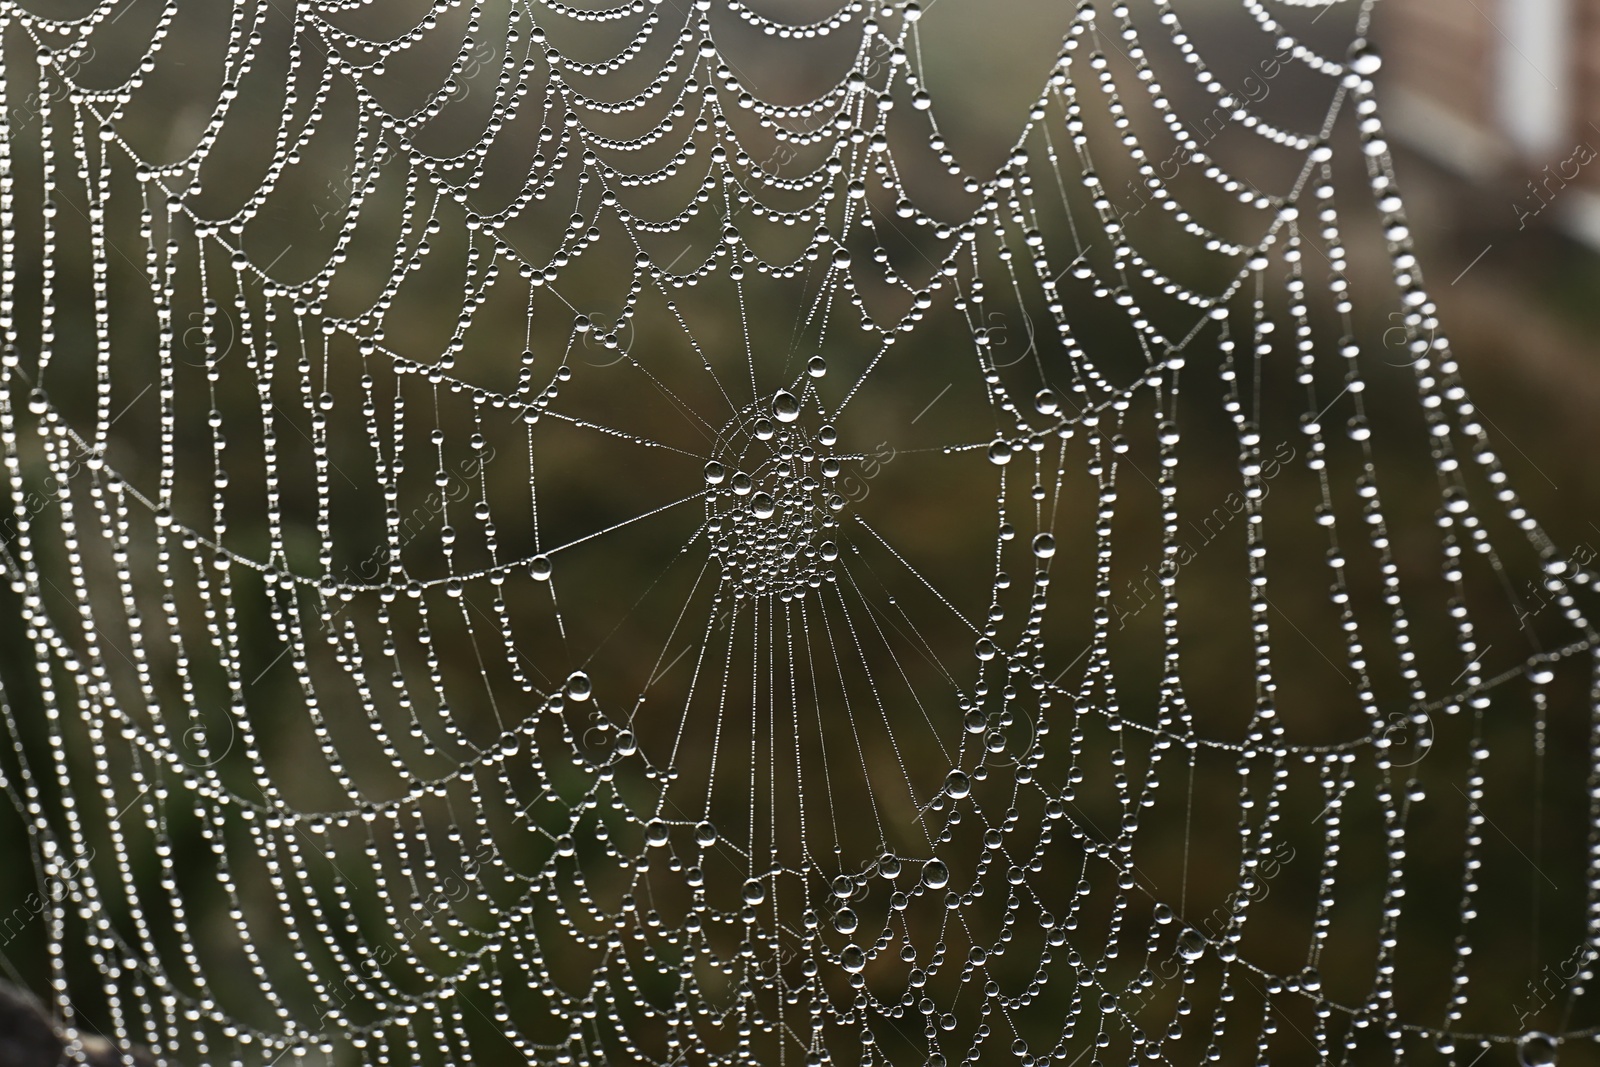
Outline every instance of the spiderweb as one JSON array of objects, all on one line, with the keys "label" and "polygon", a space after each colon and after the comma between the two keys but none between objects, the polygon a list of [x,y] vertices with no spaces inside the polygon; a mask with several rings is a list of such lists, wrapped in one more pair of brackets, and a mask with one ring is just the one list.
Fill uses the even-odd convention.
[{"label": "spiderweb", "polygon": [[67,1030],[184,1063],[991,1063],[1571,1061],[1599,1031],[1585,993],[1600,937],[1591,555],[1554,545],[1512,491],[1423,287],[1377,110],[1368,5],[999,4],[769,5],[712,0],[620,4],[120,0],[54,5],[5,2],[0,150],[6,487],[5,834],[29,862],[8,873],[7,967],[47,995]]}]

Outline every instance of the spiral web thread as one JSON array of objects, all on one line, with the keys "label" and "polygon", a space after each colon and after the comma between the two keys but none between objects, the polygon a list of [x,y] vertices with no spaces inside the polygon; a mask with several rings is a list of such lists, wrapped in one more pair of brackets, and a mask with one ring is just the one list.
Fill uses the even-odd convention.
[{"label": "spiral web thread", "polygon": [[[1600,914],[1594,841],[1593,632],[1579,601],[1596,579],[1524,512],[1465,390],[1419,275],[1375,101],[1367,8],[1243,5],[1252,41],[1316,98],[1322,123],[1293,133],[1214,73],[1167,0],[1077,6],[1009,155],[991,173],[965,169],[945,142],[917,4],[848,4],[810,24],[787,24],[744,2],[397,4],[114,0],[65,18],[6,1],[0,184],[8,596],[5,786],[31,860],[45,997],[69,1028],[180,1063],[1257,1062],[1546,1062],[1597,1033],[1582,1017]],[[841,46],[838,80],[799,104],[772,102],[721,40]],[[1238,598],[1233,647],[1191,625],[1189,507],[1213,520]],[[1576,811],[1564,851],[1489,831],[1492,771]],[[1495,930],[1527,931],[1524,860],[1534,868],[1534,942],[1568,944],[1537,1033]],[[1280,661],[1314,651],[1344,679],[1350,717],[1308,735]],[[1227,511],[1178,491],[1179,456],[1203,418],[1221,428]],[[1229,171],[1181,102],[1194,95],[1250,150],[1290,163],[1267,192]],[[1145,494],[1151,614],[1128,606],[1124,510]],[[1228,651],[1244,715],[1224,726],[1185,677]],[[1266,565],[1309,544],[1313,596],[1280,613]],[[1392,504],[1377,492],[1386,422],[1402,458],[1425,474]],[[1325,55],[1294,36],[1331,10],[1355,25],[1349,52]],[[970,214],[924,208],[914,167],[952,175]],[[977,515],[987,547],[941,555],[935,529]],[[1131,216],[1097,166],[1136,176],[1150,209]],[[1402,589],[1406,539],[1425,545],[1422,592]],[[1374,291],[1388,356],[1357,305]],[[1540,910],[1538,876],[1573,892]],[[1205,221],[1219,212],[1247,220],[1235,238]],[[289,217],[311,238],[283,247]],[[1372,394],[1414,398],[1375,413]]]}]

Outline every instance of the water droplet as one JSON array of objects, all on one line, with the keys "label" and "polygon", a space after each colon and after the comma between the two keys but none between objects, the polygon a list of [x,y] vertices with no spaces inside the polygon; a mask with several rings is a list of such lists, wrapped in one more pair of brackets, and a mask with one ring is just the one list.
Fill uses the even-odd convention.
[{"label": "water droplet", "polygon": [[708,485],[719,485],[726,479],[726,470],[720,462],[710,461],[705,465],[704,474],[705,480]]},{"label": "water droplet", "polygon": [[1059,398],[1051,389],[1040,389],[1036,395],[1035,400],[1035,406],[1037,411],[1042,414],[1048,415],[1056,413],[1059,409]]},{"label": "water droplet", "polygon": [[567,678],[567,692],[574,701],[586,701],[592,696],[592,684],[588,675],[582,671],[575,671]]},{"label": "water droplet", "polygon": [[943,888],[948,885],[950,877],[947,865],[942,860],[934,859],[925,864],[922,873],[922,881],[928,888],[936,890]]},{"label": "water droplet", "polygon": [[1100,1010],[1104,1013],[1109,1014],[1116,1011],[1117,1007],[1117,1001],[1115,996],[1108,992],[1101,995],[1099,1002]]},{"label": "water droplet", "polygon": [[1176,938],[1176,949],[1179,956],[1190,963],[1197,960],[1204,954],[1207,944],[1206,938],[1197,931],[1191,928],[1186,928]]},{"label": "water droplet", "polygon": [[831,425],[825,425],[819,428],[818,435],[818,441],[825,446],[832,446],[838,441],[838,434],[836,428]]},{"label": "water droplet", "polygon": [[746,881],[743,887],[743,898],[746,904],[754,906],[761,903],[765,897],[765,888],[758,879],[751,879]]},{"label": "water droplet", "polygon": [[1035,536],[1032,543],[1033,552],[1036,557],[1042,559],[1048,559],[1056,553],[1056,541],[1051,533],[1042,533]]},{"label": "water droplet", "polygon": [[759,492],[752,497],[751,504],[752,513],[758,518],[765,519],[772,517],[776,509],[775,502],[769,493]]},{"label": "water droplet", "polygon": [[530,576],[537,581],[548,581],[553,571],[553,565],[548,557],[542,554],[536,556],[530,561],[529,568]]},{"label": "water droplet", "polygon": [[968,775],[962,771],[958,769],[949,772],[945,785],[944,790],[951,798],[960,799],[966,797],[971,794],[971,784]]},{"label": "water droplet", "polygon": [[769,441],[776,435],[776,429],[774,423],[766,417],[762,417],[755,420],[753,427],[755,437],[762,441]]},{"label": "water droplet", "polygon": [[780,390],[775,394],[772,404],[774,417],[780,422],[789,423],[796,421],[799,417],[801,408],[799,399],[787,390]]},{"label": "water droplet", "polygon": [[891,853],[885,853],[880,858],[878,864],[879,875],[887,879],[896,879],[902,873],[902,864],[899,858]]},{"label": "water droplet", "polygon": [[1363,39],[1357,41],[1351,46],[1349,54],[1349,65],[1351,70],[1364,77],[1369,77],[1377,73],[1382,65],[1382,60],[1369,41]]},{"label": "water droplet", "polygon": [[998,465],[1004,465],[1010,462],[1013,454],[1009,443],[1003,440],[996,440],[988,448],[988,457],[991,463]]},{"label": "water droplet", "polygon": [[637,740],[635,734],[630,730],[623,730],[618,733],[616,740],[616,751],[623,756],[630,756],[637,752]]},{"label": "water droplet", "polygon": [[978,659],[986,662],[994,659],[998,651],[993,641],[987,638],[981,638],[976,642],[975,653]]},{"label": "water droplet", "polygon": [[563,857],[569,857],[575,854],[575,846],[574,839],[569,835],[564,834],[559,836],[555,839],[556,852]]},{"label": "water droplet", "polygon": [[1519,1062],[1525,1067],[1550,1067],[1556,1063],[1557,1044],[1555,1039],[1549,1035],[1538,1031],[1532,1031],[1522,1036],[1517,1043]]},{"label": "water droplet", "polygon": [[661,847],[666,845],[669,839],[669,831],[667,825],[659,819],[655,819],[646,824],[645,831],[646,843],[652,847]]},{"label": "water droplet", "polygon": [[832,880],[831,889],[834,896],[840,899],[847,899],[855,893],[856,884],[849,875],[839,875]]},{"label": "water droplet", "polygon": [[43,414],[50,407],[47,395],[43,389],[35,388],[29,394],[28,406],[30,411],[35,414]]},{"label": "water droplet", "polygon": [[808,374],[814,378],[821,378],[825,376],[827,372],[827,365],[825,359],[819,355],[811,357],[807,365]]},{"label": "water droplet", "polygon": [[717,831],[711,822],[701,821],[695,828],[695,842],[701,847],[709,847],[717,841]]},{"label": "water droplet", "polygon": [[838,932],[844,934],[852,934],[858,927],[858,917],[852,909],[846,907],[839,910],[834,916],[833,925]]},{"label": "water droplet", "polygon": [[851,973],[860,973],[866,966],[866,955],[862,948],[854,944],[850,944],[843,949],[840,955],[840,962],[844,969]]},{"label": "water droplet", "polygon": [[1157,923],[1163,925],[1170,924],[1174,917],[1173,910],[1167,905],[1162,903],[1156,905],[1154,909],[1154,918]]},{"label": "water droplet", "polygon": [[753,490],[753,482],[749,475],[741,471],[736,473],[731,480],[731,486],[735,494],[741,496],[747,495]]}]

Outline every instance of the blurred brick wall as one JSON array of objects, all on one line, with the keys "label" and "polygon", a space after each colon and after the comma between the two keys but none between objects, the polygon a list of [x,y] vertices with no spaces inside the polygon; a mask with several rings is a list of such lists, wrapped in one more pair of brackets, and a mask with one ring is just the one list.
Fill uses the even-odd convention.
[{"label": "blurred brick wall", "polygon": [[[1387,0],[1378,6],[1375,32],[1386,60],[1380,97],[1395,138],[1465,179],[1482,198],[1462,201],[1491,211],[1485,223],[1519,228],[1522,212],[1600,249],[1600,0]],[[1518,101],[1545,97],[1558,101],[1550,119],[1518,111]],[[1539,21],[1556,30],[1529,44],[1530,26]],[[1530,130],[1553,125],[1548,137],[1529,137]],[[1529,148],[1530,139],[1545,142],[1542,148]]]}]

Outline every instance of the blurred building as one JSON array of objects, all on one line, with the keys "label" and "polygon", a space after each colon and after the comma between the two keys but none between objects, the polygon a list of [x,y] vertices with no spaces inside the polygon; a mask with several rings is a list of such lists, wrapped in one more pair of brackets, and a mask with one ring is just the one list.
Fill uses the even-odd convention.
[{"label": "blurred building", "polygon": [[1493,204],[1504,202],[1505,221],[1514,230],[1536,225],[1556,227],[1600,250],[1600,0],[1389,0],[1380,7],[1378,32],[1386,59],[1385,116],[1395,137],[1490,195],[1479,203],[1492,215],[1477,222],[1498,229]]}]

